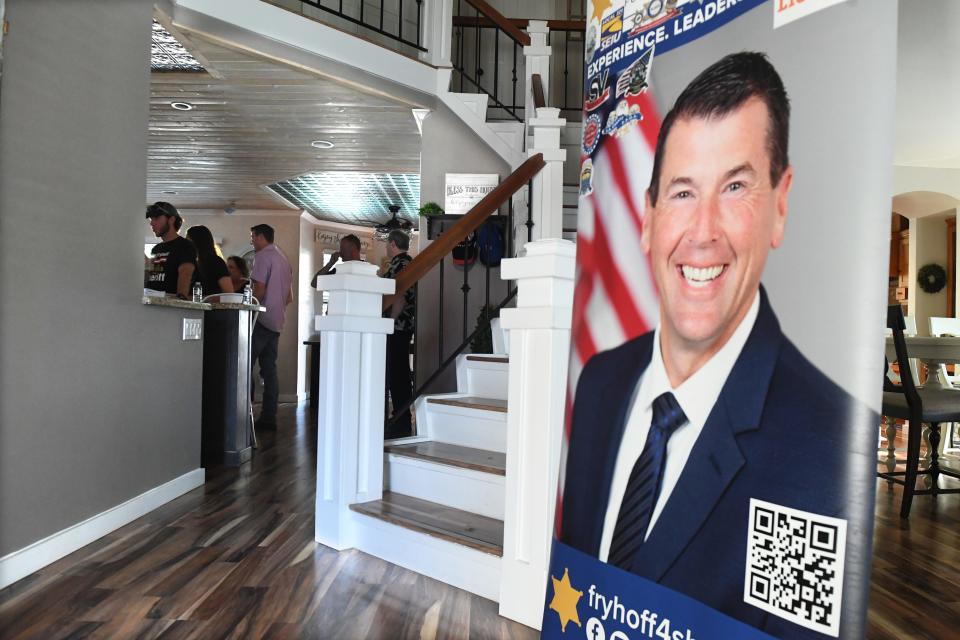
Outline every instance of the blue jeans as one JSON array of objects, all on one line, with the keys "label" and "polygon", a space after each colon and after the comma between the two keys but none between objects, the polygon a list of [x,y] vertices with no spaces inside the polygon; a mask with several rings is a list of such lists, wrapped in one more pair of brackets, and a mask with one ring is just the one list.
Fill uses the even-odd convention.
[{"label": "blue jeans", "polygon": [[251,343],[251,363],[259,362],[260,374],[264,381],[263,398],[259,421],[267,423],[275,422],[276,418],[278,399],[278,387],[277,362],[279,333],[267,329],[258,322],[254,327]]}]

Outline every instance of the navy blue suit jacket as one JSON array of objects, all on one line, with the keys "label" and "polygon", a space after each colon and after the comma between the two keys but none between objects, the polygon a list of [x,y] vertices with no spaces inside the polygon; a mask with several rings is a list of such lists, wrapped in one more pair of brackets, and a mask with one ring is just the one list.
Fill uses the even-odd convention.
[{"label": "navy blue suit jacket", "polygon": [[[854,419],[868,419],[860,405],[812,365],[783,334],[762,288],[760,309],[752,331],[707,420],[676,485],[649,536],[633,561],[632,572],[688,595],[732,617],[781,637],[828,637],[772,615],[742,601],[750,498],[755,498],[780,505],[828,516],[845,518],[850,439],[847,427]],[[598,555],[615,463],[634,393],[651,359],[654,336],[651,332],[588,360],[577,385],[564,484],[560,541],[593,556]]]}]

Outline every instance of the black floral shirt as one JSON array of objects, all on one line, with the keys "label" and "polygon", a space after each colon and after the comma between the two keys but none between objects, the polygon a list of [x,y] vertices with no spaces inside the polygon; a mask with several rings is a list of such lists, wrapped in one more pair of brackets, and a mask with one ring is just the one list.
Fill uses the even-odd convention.
[{"label": "black floral shirt", "polygon": [[[395,332],[412,332],[415,327],[415,304],[416,300],[415,287],[411,287],[404,293],[404,301],[402,310],[400,314],[396,319],[394,328]],[[396,279],[396,276],[412,261],[412,257],[407,253],[400,253],[392,258],[382,277]],[[390,317],[391,313],[389,308],[384,313],[384,317]]]}]

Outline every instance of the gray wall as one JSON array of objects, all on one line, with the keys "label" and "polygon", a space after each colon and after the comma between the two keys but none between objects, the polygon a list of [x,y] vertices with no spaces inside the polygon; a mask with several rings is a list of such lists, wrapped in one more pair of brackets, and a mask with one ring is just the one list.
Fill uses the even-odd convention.
[{"label": "gray wall", "polygon": [[[445,173],[496,173],[502,180],[510,174],[510,168],[475,134],[454,114],[445,107],[440,107],[424,120],[422,134],[421,167],[421,203],[434,201],[443,206]],[[439,285],[439,266],[420,281],[418,292],[417,343],[417,384],[422,383],[438,366]],[[463,340],[462,326],[463,312],[462,300],[463,270],[455,267],[448,255],[444,268],[444,354],[449,355]],[[484,268],[477,262],[468,274],[471,291],[467,315],[468,333],[473,331],[485,293]],[[499,277],[499,267],[491,270],[491,303],[496,304],[505,296],[506,287]],[[455,390],[455,372],[452,364],[448,371],[431,390]],[[428,246],[426,222],[421,217],[420,236],[420,252]],[[527,215],[525,210],[514,215]],[[518,241],[517,248],[522,247],[522,241]]]},{"label": "gray wall", "polygon": [[199,428],[202,343],[179,341],[182,311],[142,306],[143,237],[149,233],[142,211],[145,196],[151,0],[6,0],[10,33],[5,38],[0,117],[0,390],[0,557],[199,467]]}]

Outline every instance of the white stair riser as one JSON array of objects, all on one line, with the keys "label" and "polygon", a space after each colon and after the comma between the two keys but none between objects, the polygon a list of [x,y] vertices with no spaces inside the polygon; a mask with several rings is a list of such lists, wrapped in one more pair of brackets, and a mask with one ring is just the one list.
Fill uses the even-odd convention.
[{"label": "white stair riser", "polygon": [[461,407],[426,402],[425,407],[429,438],[435,441],[505,453],[506,449],[506,413],[468,409]]},{"label": "white stair riser", "polygon": [[458,393],[479,397],[507,400],[508,396],[508,378],[509,364],[505,362],[491,362],[471,360],[461,357],[457,363],[457,373]]},{"label": "white stair riser", "polygon": [[494,601],[499,599],[501,557],[490,554],[411,530],[362,514],[353,512],[353,529],[356,549],[424,575]]},{"label": "white stair riser", "polygon": [[384,468],[385,490],[421,499],[500,520],[504,519],[504,476],[497,475],[475,470],[462,468],[396,454],[386,454]]}]

